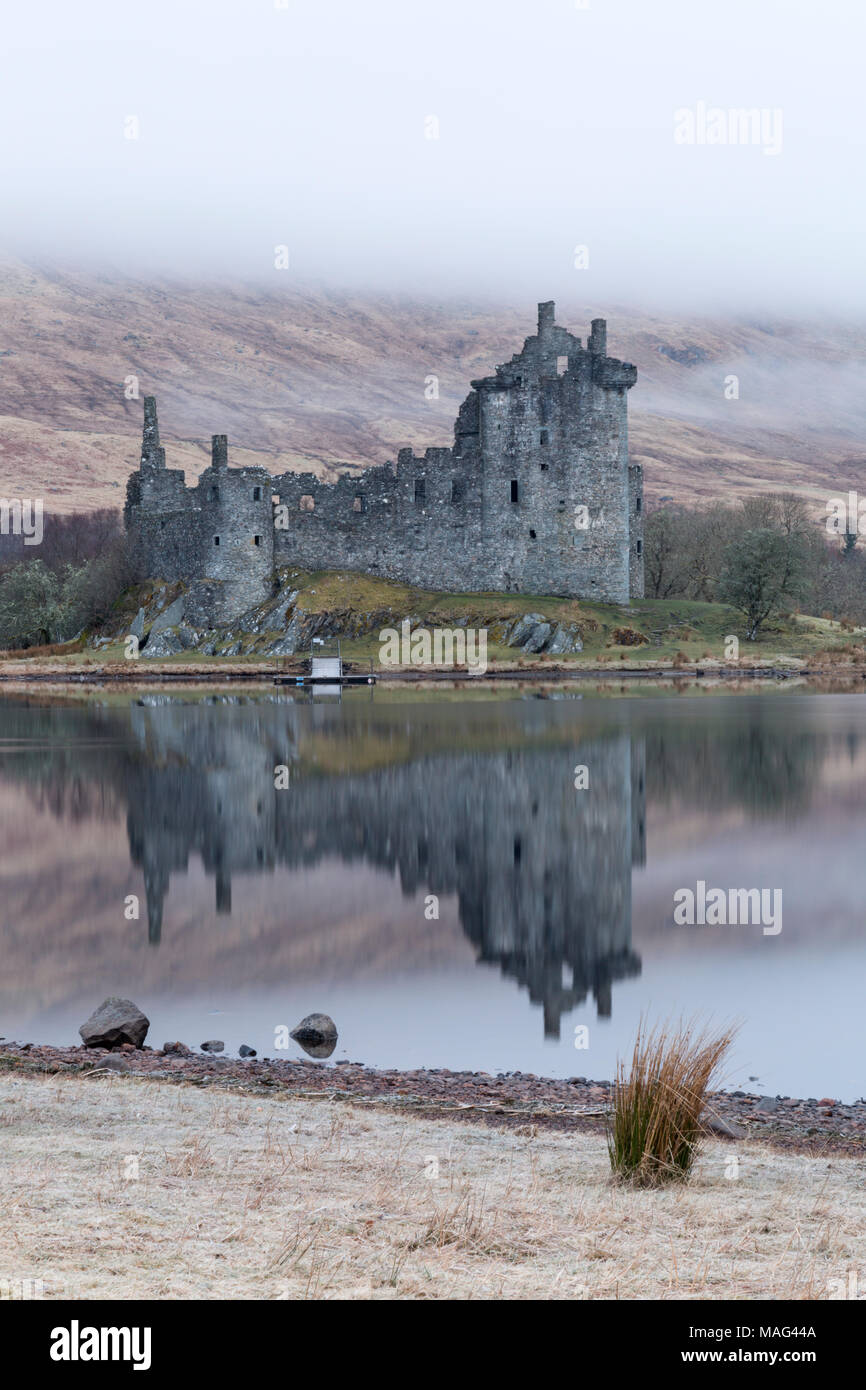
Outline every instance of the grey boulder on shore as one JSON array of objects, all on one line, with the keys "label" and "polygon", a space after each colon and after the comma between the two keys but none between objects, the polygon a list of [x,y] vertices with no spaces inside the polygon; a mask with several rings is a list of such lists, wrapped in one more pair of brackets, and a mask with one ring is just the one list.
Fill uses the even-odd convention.
[{"label": "grey boulder on shore", "polygon": [[149,1020],[133,1002],[127,999],[112,996],[105,999],[102,1003],[78,1030],[85,1047],[113,1048],[128,1044],[141,1049],[149,1028]]},{"label": "grey boulder on shore", "polygon": [[310,1055],[319,1058],[325,1058],[331,1055],[335,1049],[338,1037],[336,1025],[330,1017],[321,1013],[307,1015],[289,1035]]}]

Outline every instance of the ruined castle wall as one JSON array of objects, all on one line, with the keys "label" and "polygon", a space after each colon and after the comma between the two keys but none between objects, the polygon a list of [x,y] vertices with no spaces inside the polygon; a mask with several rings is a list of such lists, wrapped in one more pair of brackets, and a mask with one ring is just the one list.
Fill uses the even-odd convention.
[{"label": "ruined castle wall", "polygon": [[148,577],[158,577],[170,582],[192,578],[199,572],[200,556],[200,518],[197,512],[186,507],[153,515],[141,512],[138,519],[139,534],[148,556]]},{"label": "ruined castle wall", "polygon": [[643,592],[641,470],[629,469],[626,392],[636,379],[636,368],[607,356],[605,321],[594,320],[587,346],[554,321],[554,304],[539,304],[538,332],[495,375],[476,382],[457,415],[453,448],[429,448],[422,457],[403,449],[394,463],[326,484],[311,474],[288,473],[273,479],[262,469],[228,469],[226,436],[213,437],[213,462],[194,489],[185,490],[182,472],[166,470],[153,397],[146,398],[141,472],[127,494],[126,523],[137,532],[149,573],[170,579],[192,577],[199,581],[190,607],[198,622],[218,623],[266,600],[272,591],[275,566],[359,570],[435,590],[476,592],[487,590],[588,597],[624,603]]},{"label": "ruined castle wall", "polygon": [[[628,478],[621,435],[625,428],[625,391],[617,386],[607,387],[598,383],[598,370],[605,365],[596,358],[582,367],[580,391],[585,403],[580,412],[567,421],[565,434],[572,442],[569,452],[579,460],[572,473],[572,502],[588,506],[589,524],[587,529],[573,529],[572,546],[576,559],[580,593],[609,602],[629,603],[629,545]],[[573,593],[575,570],[568,565],[565,554],[560,550],[561,577],[571,574]],[[590,380],[584,383],[584,372]]]},{"label": "ruined castle wall", "polygon": [[139,562],[147,576],[172,582],[193,577],[200,571],[200,519],[193,500],[185,485],[183,470],[166,470],[159,462],[160,451],[156,450],[145,462],[139,474],[134,475],[127,490],[126,523],[134,544]]},{"label": "ruined castle wall", "polygon": [[[285,529],[276,531],[276,563],[295,563],[302,567],[360,569],[424,587],[468,591],[497,590],[591,596],[603,601],[629,601],[629,514],[627,465],[624,461],[625,391],[631,368],[616,376],[620,364],[590,355],[572,338],[568,370],[556,374],[557,348],[570,346],[558,333],[550,348],[551,375],[532,376],[531,363],[515,375],[481,381],[459,417],[455,449],[431,449],[422,457],[401,450],[396,465],[326,485],[312,475],[285,474],[274,483],[286,510]],[[585,531],[575,528],[577,506],[588,508],[589,526]],[[599,370],[607,372],[604,385],[597,381]]]},{"label": "ruined castle wall", "polygon": [[356,569],[433,589],[481,588],[480,573],[481,496],[463,458],[456,459],[451,449],[430,449],[423,457],[414,456],[411,450],[400,451],[396,465],[372,469],[355,478],[343,477],[328,485],[309,474],[286,474],[275,480],[275,489],[286,512],[279,516],[275,535],[277,564],[295,563],[307,569],[330,568]]}]

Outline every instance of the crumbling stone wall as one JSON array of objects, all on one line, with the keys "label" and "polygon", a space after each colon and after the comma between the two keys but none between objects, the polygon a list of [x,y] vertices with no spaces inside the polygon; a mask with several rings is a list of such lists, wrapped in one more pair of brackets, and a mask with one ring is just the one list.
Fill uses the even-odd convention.
[{"label": "crumbling stone wall", "polygon": [[270,596],[275,565],[359,570],[433,589],[520,592],[586,597],[625,603],[643,593],[643,507],[641,469],[628,463],[627,392],[636,380],[636,367],[607,356],[605,321],[596,318],[586,345],[555,322],[554,304],[539,304],[537,333],[526,339],[522,351],[488,377],[475,381],[457,416],[451,448],[429,448],[422,457],[402,449],[394,462],[327,485],[311,474],[288,473],[272,478],[263,469],[228,469],[226,437],[214,436],[212,464],[193,489],[186,489],[181,472],[167,470],[159,442],[155,402],[147,397],[141,468],[128,484],[126,516],[152,576],[199,579],[193,604],[203,622],[233,616]]},{"label": "crumbling stone wall", "polygon": [[353,479],[344,476],[331,486],[308,474],[286,474],[273,480],[280,502],[275,524],[275,552],[278,564],[294,563],[306,568],[340,568],[361,570],[430,588],[477,590],[489,586],[477,581],[482,573],[482,496],[467,476],[465,464],[444,447],[417,457],[409,450],[401,450],[396,464],[372,469]]}]

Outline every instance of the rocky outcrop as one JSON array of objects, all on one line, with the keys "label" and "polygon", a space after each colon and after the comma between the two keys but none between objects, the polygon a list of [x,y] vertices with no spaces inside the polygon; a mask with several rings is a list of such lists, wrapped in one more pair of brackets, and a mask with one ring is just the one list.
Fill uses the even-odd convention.
[{"label": "rocky outcrop", "polygon": [[548,654],[561,655],[580,652],[583,648],[582,631],[579,626],[557,624],[545,649]]},{"label": "rocky outcrop", "polygon": [[411,628],[487,628],[489,642],[533,655],[567,656],[582,651],[584,631],[597,625],[590,615],[572,623],[559,622],[538,611],[492,620],[480,614],[449,617],[446,600],[426,617],[390,605],[358,610],[345,606],[308,611],[300,590],[285,576],[279,592],[262,604],[247,610],[230,625],[217,628],[196,627],[185,613],[190,609],[186,594],[175,585],[159,585],[150,593],[131,621],[129,615],[118,621],[110,638],[101,634],[90,639],[93,646],[126,636],[130,630],[141,639],[141,656],[150,659],[177,657],[194,650],[206,656],[292,657],[310,655],[315,643],[376,637],[385,629],[400,630],[407,621]]},{"label": "rocky outcrop", "polygon": [[153,620],[150,631],[149,642],[159,633],[169,628],[175,627],[182,621],[186,599],[185,594],[181,594]]},{"label": "rocky outcrop", "polygon": [[147,644],[142,650],[142,656],[149,658],[157,658],[175,655],[183,652],[187,649],[179,634],[178,630],[170,628],[149,637]]},{"label": "rocky outcrop", "polygon": [[547,654],[564,655],[582,651],[582,628],[577,624],[564,625],[552,622],[539,612],[524,615],[507,625],[501,637],[502,645],[518,648],[530,654]]}]

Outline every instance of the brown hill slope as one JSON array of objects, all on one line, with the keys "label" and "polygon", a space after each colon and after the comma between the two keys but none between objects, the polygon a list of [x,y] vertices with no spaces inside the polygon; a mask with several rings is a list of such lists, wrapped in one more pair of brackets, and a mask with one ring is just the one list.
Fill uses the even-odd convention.
[{"label": "brown hill slope", "polygon": [[[124,399],[124,380],[135,374],[141,394],[156,393],[169,463],[196,474],[205,463],[211,433],[229,433],[233,461],[312,470],[327,478],[345,466],[363,467],[392,458],[399,447],[449,444],[454,415],[473,378],[510,357],[534,329],[535,307],[376,296],[311,287],[267,287],[122,281],[105,276],[40,269],[8,261],[0,264],[0,494],[46,497],[60,511],[117,503],[138,453],[141,401]],[[557,318],[583,337],[594,314],[608,317],[611,352],[639,366],[639,381],[631,396],[631,456],[645,465],[648,497],[671,495],[684,501],[783,487],[807,493],[821,511],[827,496],[866,483],[866,324],[664,319],[632,310],[560,303]],[[739,399],[725,399],[725,380],[739,377]],[[425,379],[438,377],[439,399],[425,399]]]}]

